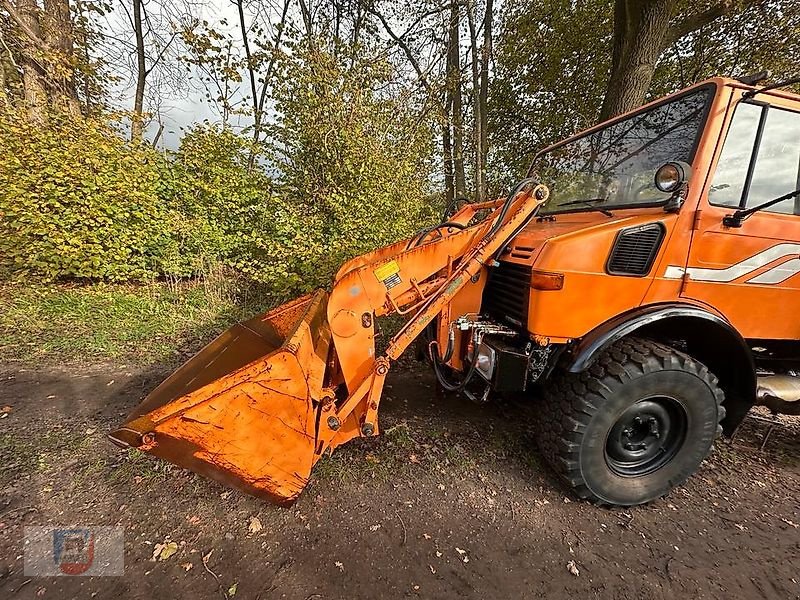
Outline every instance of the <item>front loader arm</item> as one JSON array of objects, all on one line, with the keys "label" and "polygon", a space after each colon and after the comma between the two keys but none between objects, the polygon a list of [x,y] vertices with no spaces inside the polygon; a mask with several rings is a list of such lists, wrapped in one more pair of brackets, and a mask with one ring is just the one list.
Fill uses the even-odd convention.
[{"label": "front loader arm", "polygon": [[[472,277],[476,275],[529,219],[547,199],[549,192],[545,186],[539,185],[508,200],[511,204],[502,224],[489,217],[478,225],[449,233],[426,243],[391,254],[386,248],[375,253],[377,260],[370,260],[368,255],[359,259],[360,263],[336,280],[328,304],[328,317],[343,382],[350,394],[336,411],[330,404],[320,427],[321,452],[331,445],[338,445],[357,435],[374,435],[377,431],[376,416],[385,377],[391,361],[397,359]],[[412,315],[391,341],[383,356],[375,357],[373,318],[400,312]],[[484,208],[498,208],[497,202],[469,205],[450,221],[467,224],[476,211]],[[348,417],[352,423],[341,434],[336,435]]]},{"label": "front loader arm", "polygon": [[[115,443],[144,451],[281,504],[292,503],[306,486],[311,469],[322,454],[354,437],[377,434],[377,413],[386,375],[391,364],[448,305],[461,288],[486,265],[545,202],[549,193],[545,186],[526,181],[507,200],[465,206],[445,225],[349,261],[337,272],[330,295],[322,289],[232,327],[198,353],[153,391],[119,428],[108,435]],[[391,314],[408,315],[408,320],[380,357],[375,352],[375,318]],[[493,211],[481,222],[469,225],[479,210]]]}]

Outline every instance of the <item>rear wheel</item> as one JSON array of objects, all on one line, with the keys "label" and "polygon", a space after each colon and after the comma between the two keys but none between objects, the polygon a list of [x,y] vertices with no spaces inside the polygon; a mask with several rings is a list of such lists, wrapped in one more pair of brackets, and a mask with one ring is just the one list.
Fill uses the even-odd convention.
[{"label": "rear wheel", "polygon": [[544,391],[544,399],[538,417],[536,436],[541,451],[556,472],[571,485],[578,496],[598,503],[628,506],[644,503],[664,495],[692,475],[710,451],[714,439],[721,431],[720,422],[725,413],[722,403],[724,396],[715,376],[700,362],[670,347],[645,339],[632,338],[619,341],[603,352],[589,370],[581,374],[563,373],[555,375]]}]

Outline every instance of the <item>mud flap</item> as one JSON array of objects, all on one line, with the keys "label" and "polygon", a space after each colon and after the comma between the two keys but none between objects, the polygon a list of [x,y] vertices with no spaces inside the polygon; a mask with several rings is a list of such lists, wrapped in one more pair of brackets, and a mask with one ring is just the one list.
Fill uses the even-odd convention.
[{"label": "mud flap", "polygon": [[108,435],[116,444],[140,449],[203,475],[280,504],[291,504],[306,486],[315,457],[320,397],[331,340],[326,314],[328,294],[320,290],[230,328],[188,361],[149,395],[118,429]]}]

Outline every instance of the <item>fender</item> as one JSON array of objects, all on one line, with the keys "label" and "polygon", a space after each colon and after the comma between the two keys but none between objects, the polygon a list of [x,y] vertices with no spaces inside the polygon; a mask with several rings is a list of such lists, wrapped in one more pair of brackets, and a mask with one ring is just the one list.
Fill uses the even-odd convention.
[{"label": "fender", "polygon": [[601,352],[616,341],[632,334],[668,342],[675,339],[685,339],[688,347],[688,353],[702,362],[720,379],[720,386],[725,391],[727,415],[722,423],[725,434],[731,435],[755,401],[757,372],[749,346],[736,329],[724,318],[698,306],[684,303],[668,303],[640,307],[615,317],[586,334],[571,350],[566,366],[568,372],[579,373],[588,369]]},{"label": "fender", "polygon": [[699,307],[687,304],[671,303],[640,307],[617,316],[596,328],[583,337],[573,349],[573,359],[568,370],[574,373],[583,372],[590,366],[598,354],[615,342],[643,327],[671,318],[681,318],[700,319],[715,324],[727,332],[737,343],[738,348],[746,354],[755,374],[755,367],[749,347],[735,328],[725,319]]}]

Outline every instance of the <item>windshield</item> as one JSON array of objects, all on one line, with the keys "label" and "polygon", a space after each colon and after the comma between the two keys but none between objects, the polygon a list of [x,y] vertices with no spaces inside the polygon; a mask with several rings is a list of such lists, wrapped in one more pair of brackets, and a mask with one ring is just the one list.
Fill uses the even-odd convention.
[{"label": "windshield", "polygon": [[714,90],[711,85],[636,114],[579,138],[555,147],[537,158],[531,168],[551,190],[551,197],[545,208],[547,213],[566,211],[658,204],[667,200],[671,194],[660,192],[654,185],[655,171],[668,161],[692,162],[697,144],[704,125],[708,106]]}]

